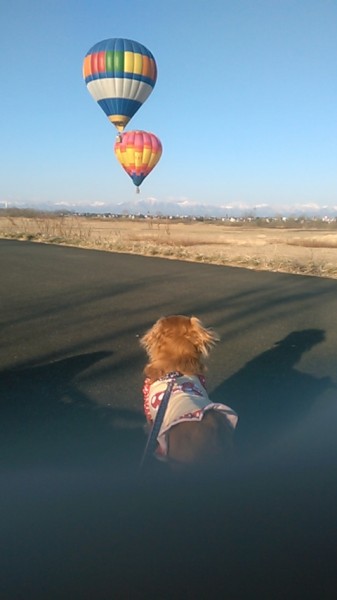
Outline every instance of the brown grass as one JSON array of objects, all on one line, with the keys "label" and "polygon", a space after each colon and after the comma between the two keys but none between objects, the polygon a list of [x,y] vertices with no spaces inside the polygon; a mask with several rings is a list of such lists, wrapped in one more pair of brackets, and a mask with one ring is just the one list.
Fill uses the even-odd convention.
[{"label": "brown grass", "polygon": [[331,236],[331,239],[327,238],[317,239],[318,238],[306,239],[296,239],[286,242],[290,245],[306,247],[311,248],[332,248],[337,249],[337,241],[336,236]]},{"label": "brown grass", "polygon": [[91,248],[115,252],[121,252],[240,267],[252,269],[294,273],[324,277],[337,278],[337,232],[310,228],[272,228],[248,225],[239,227],[216,223],[192,222],[175,222],[168,220],[104,219],[73,216],[33,216],[0,216],[0,237]]}]

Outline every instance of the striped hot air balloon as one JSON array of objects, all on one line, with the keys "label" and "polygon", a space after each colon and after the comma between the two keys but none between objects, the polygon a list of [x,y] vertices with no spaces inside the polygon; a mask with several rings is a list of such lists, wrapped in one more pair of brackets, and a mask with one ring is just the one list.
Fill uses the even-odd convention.
[{"label": "striped hot air balloon", "polygon": [[161,157],[162,151],[162,145],[159,139],[152,133],[141,131],[129,131],[117,136],[114,148],[115,153],[118,160],[126,172],[131,178],[133,182],[137,187],[137,192],[139,191],[139,187],[143,181],[156,165]]},{"label": "striped hot air balloon", "polygon": [[114,38],[101,41],[93,46],[85,56],[83,64],[83,76],[89,92],[98,103],[109,119],[116,127],[118,131],[123,131],[127,124],[151,93],[157,79],[157,69],[155,60],[151,52],[144,46],[136,41],[120,38]]}]

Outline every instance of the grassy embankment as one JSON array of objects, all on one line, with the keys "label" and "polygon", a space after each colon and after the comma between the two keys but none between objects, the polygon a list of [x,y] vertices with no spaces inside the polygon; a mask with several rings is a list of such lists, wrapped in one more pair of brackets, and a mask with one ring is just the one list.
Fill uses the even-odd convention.
[{"label": "grassy embankment", "polygon": [[27,211],[8,211],[0,211],[0,237],[5,238],[75,246],[108,251],[129,253],[256,269],[337,278],[337,222],[326,223],[304,219],[300,221],[269,221],[255,220],[236,223],[185,221],[156,218],[141,219],[119,218],[93,218],[71,215],[61,216],[56,214]]}]

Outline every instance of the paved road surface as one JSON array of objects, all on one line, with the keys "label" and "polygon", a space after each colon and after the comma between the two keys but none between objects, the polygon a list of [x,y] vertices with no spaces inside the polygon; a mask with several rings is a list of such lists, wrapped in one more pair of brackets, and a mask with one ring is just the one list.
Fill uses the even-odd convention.
[{"label": "paved road surface", "polygon": [[[222,598],[250,598],[251,588],[277,599],[276,586],[303,584],[298,579],[298,561],[304,560],[305,583],[323,599],[331,582],[331,492],[336,459],[336,412],[337,281],[288,275],[11,241],[0,241],[1,303],[0,378],[1,416],[0,459],[3,473],[5,512],[4,531],[5,549],[3,567],[6,571],[1,598],[22,598],[34,594],[35,598],[172,598],[205,597],[210,579]],[[158,481],[135,481],[133,473],[144,445],[141,387],[145,357],[139,346],[139,337],[159,316],[172,313],[195,314],[220,333],[221,339],[210,360],[208,382],[212,400],[224,401],[238,411],[237,466],[226,474],[226,481],[173,483],[158,473]],[[325,569],[318,584],[315,548]]]}]

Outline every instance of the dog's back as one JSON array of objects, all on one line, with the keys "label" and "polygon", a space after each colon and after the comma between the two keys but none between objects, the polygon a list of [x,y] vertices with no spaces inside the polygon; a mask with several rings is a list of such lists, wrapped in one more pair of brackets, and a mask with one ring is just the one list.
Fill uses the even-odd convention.
[{"label": "dog's back", "polygon": [[208,410],[201,421],[182,422],[177,425],[172,427],[167,433],[168,443],[168,453],[167,457],[170,464],[173,468],[182,469],[190,467],[203,467],[208,469],[217,468],[228,463],[232,456],[233,444],[233,437],[234,429],[223,415],[215,410]]}]

